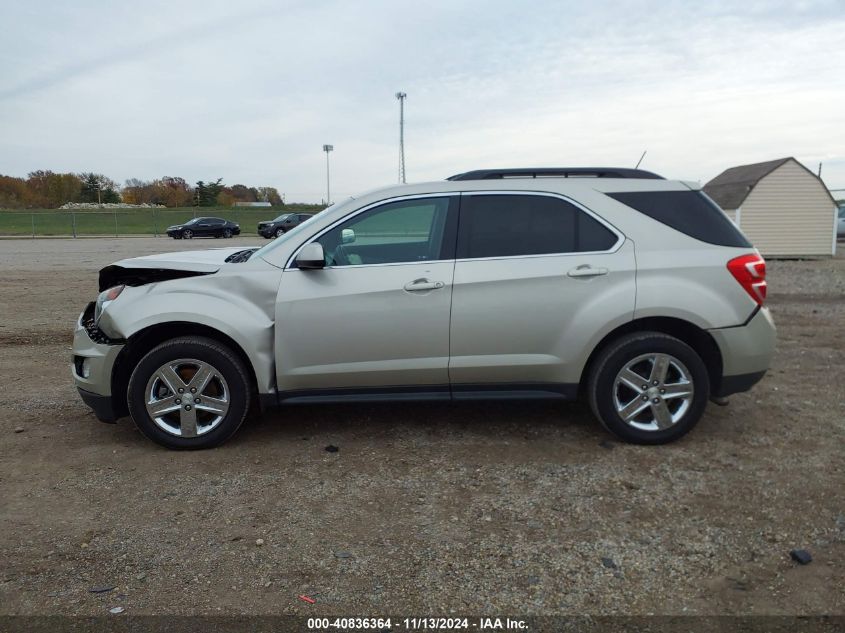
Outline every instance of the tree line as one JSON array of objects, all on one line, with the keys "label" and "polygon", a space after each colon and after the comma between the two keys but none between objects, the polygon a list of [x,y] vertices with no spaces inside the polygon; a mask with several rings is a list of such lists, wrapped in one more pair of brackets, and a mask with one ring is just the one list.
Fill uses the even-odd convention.
[{"label": "tree line", "polygon": [[57,208],[68,202],[144,204],[160,204],[168,207],[211,206],[230,206],[237,202],[269,202],[273,205],[283,205],[282,197],[274,187],[248,187],[242,184],[224,185],[222,178],[211,181],[198,181],[192,186],[182,178],[166,176],[152,181],[146,181],[134,178],[128,179],[122,187],[105,175],[91,172],[76,173],[57,173],[47,170],[29,172],[26,178],[0,175],[0,209]]}]

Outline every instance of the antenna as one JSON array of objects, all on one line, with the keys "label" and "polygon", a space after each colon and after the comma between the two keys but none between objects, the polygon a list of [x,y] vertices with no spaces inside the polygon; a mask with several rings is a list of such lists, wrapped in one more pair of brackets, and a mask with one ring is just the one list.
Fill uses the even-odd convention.
[{"label": "antenna", "polygon": [[635,169],[639,168],[639,167],[643,160],[647,152],[647,150],[645,150],[642,154],[640,158],[637,162],[634,168]]},{"label": "antenna", "polygon": [[399,146],[399,181],[404,184],[406,181],[405,160],[404,149],[404,101],[407,97],[406,93],[399,91],[395,95],[400,104],[400,118],[399,125],[400,129]]}]

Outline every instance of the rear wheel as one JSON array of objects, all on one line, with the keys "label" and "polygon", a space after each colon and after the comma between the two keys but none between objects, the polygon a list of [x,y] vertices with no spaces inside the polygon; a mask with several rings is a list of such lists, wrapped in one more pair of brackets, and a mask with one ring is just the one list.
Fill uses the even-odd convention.
[{"label": "rear wheel", "polygon": [[250,405],[251,391],[247,370],[238,356],[229,348],[213,340],[200,337],[181,337],[160,344],[147,354],[137,365],[130,378],[127,397],[130,414],[141,432],[155,442],[172,449],[197,449],[217,446],[231,437],[242,424]]},{"label": "rear wheel", "polygon": [[699,420],[706,406],[710,389],[708,373],[705,364],[695,351],[679,339],[658,332],[639,332],[622,337],[605,348],[593,364],[588,380],[588,393],[590,405],[595,415],[609,431],[630,442],[644,444],[659,444],[674,441],[690,431]]}]

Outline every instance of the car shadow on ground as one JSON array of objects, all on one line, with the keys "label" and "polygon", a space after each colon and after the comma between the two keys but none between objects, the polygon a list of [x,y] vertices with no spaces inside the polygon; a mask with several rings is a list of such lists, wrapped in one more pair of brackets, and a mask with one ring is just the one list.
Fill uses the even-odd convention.
[{"label": "car shadow on ground", "polygon": [[607,436],[584,402],[532,401],[486,401],[482,402],[426,402],[302,405],[288,405],[272,409],[247,420],[233,440],[243,442],[284,440],[306,435],[379,438],[389,439],[404,435],[458,436],[480,440],[495,440],[549,438],[560,436],[589,436],[598,441]]}]

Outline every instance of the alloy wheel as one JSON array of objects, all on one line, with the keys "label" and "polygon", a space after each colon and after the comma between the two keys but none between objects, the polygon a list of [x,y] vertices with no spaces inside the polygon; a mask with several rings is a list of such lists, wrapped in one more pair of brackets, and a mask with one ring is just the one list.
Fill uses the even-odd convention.
[{"label": "alloy wheel", "polygon": [[667,429],[679,422],[690,408],[694,397],[694,386],[691,372],[681,361],[671,355],[662,353],[640,355],[629,362],[618,372],[614,382],[613,393],[614,405],[619,416],[628,426],[647,431],[655,431]]},{"label": "alloy wheel", "polygon": [[145,406],[150,419],[162,430],[172,435],[188,438],[200,436],[210,432],[222,422],[228,412],[230,403],[230,391],[226,381],[218,370],[208,363],[194,359],[179,359],[164,364],[154,372],[147,383],[145,391]]}]

